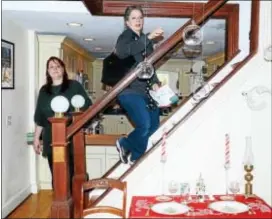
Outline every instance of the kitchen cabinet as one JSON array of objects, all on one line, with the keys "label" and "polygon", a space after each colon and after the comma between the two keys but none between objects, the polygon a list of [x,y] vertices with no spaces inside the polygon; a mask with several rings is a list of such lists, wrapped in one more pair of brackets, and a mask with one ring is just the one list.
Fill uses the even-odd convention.
[{"label": "kitchen cabinet", "polygon": [[107,134],[125,135],[129,133],[133,130],[133,127],[126,116],[127,115],[104,115],[104,120],[103,118],[102,124],[104,128],[104,133]]},{"label": "kitchen cabinet", "polygon": [[65,64],[69,79],[75,79],[76,74],[81,70],[88,80],[84,87],[87,92],[91,91],[93,88],[93,66],[92,64],[96,59],[86,50],[64,35],[51,35],[37,34],[38,42],[38,61],[39,65],[38,76],[38,87],[41,87],[46,81],[46,63],[50,56],[55,56],[63,60]]},{"label": "kitchen cabinet", "polygon": [[99,59],[98,59],[93,62],[93,79],[92,84],[91,97],[93,101],[94,102],[98,100],[100,98],[105,94],[105,92],[102,88],[102,85],[101,80],[102,74],[103,60]]},{"label": "kitchen cabinet", "polygon": [[[115,146],[86,146],[86,168],[90,179],[94,178],[98,178],[102,176],[104,174],[119,160],[119,156]],[[41,156],[39,156],[38,163],[38,175],[39,189],[52,189],[51,178],[51,173],[49,168],[47,159]]]}]

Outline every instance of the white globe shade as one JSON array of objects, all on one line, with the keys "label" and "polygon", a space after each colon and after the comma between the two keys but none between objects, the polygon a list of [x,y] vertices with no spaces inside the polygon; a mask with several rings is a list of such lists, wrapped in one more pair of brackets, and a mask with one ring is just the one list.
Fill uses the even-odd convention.
[{"label": "white globe shade", "polygon": [[72,97],[71,102],[72,106],[75,108],[79,108],[83,107],[85,103],[85,98],[84,100],[83,96],[79,95],[76,95]]},{"label": "white globe shade", "polygon": [[53,98],[51,102],[51,106],[52,110],[56,113],[63,113],[67,111],[69,107],[69,102],[67,98],[63,96],[57,96]]}]

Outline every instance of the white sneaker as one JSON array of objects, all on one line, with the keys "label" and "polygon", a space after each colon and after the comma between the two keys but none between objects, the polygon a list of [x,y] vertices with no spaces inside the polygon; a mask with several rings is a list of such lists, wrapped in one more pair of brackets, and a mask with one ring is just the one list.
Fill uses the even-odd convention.
[{"label": "white sneaker", "polygon": [[117,151],[118,151],[121,162],[126,164],[128,162],[127,157],[124,150],[122,146],[120,144],[118,139],[116,142]]},{"label": "white sneaker", "polygon": [[128,159],[128,163],[130,166],[134,165],[135,161],[132,161],[131,158],[131,154],[129,154]]}]

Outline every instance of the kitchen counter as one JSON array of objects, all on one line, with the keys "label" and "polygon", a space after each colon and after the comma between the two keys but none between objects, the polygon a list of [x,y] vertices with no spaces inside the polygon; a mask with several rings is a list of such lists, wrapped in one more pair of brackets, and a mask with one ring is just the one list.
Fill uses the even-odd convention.
[{"label": "kitchen counter", "polygon": [[116,142],[116,140],[120,138],[122,135],[99,134],[86,134],[85,137],[85,144],[87,145],[104,146],[115,146]]},{"label": "kitchen counter", "polygon": [[[123,135],[105,134],[85,134],[85,144],[89,146],[115,146],[116,142],[116,140],[120,138],[121,136],[125,136]],[[33,140],[26,141],[28,145],[33,145]],[[43,143],[41,140],[41,144]]]}]

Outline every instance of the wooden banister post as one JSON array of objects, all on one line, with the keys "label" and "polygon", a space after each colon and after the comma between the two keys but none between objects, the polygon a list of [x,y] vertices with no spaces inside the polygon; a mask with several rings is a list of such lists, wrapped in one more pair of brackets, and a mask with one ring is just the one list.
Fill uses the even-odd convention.
[{"label": "wooden banister post", "polygon": [[[84,129],[80,129],[73,137],[73,142],[74,166],[73,187],[72,186],[73,191],[74,211],[74,218],[80,218],[80,202],[82,185],[86,180],[87,182],[88,178],[86,168],[86,158],[85,153],[86,155],[85,148],[85,136],[83,130]],[[74,112],[73,115],[73,121],[77,120],[83,112]],[[86,192],[85,198],[85,202],[83,203],[87,203],[88,199],[88,194]]]},{"label": "wooden banister post", "polygon": [[54,191],[53,202],[51,206],[51,213],[50,218],[73,218],[73,202],[71,197],[69,181],[69,164],[68,166],[69,161],[68,150],[67,145],[68,147],[66,128],[67,118],[63,117],[64,118],[50,118],[49,120],[52,125],[52,140],[53,162],[53,181]]}]

